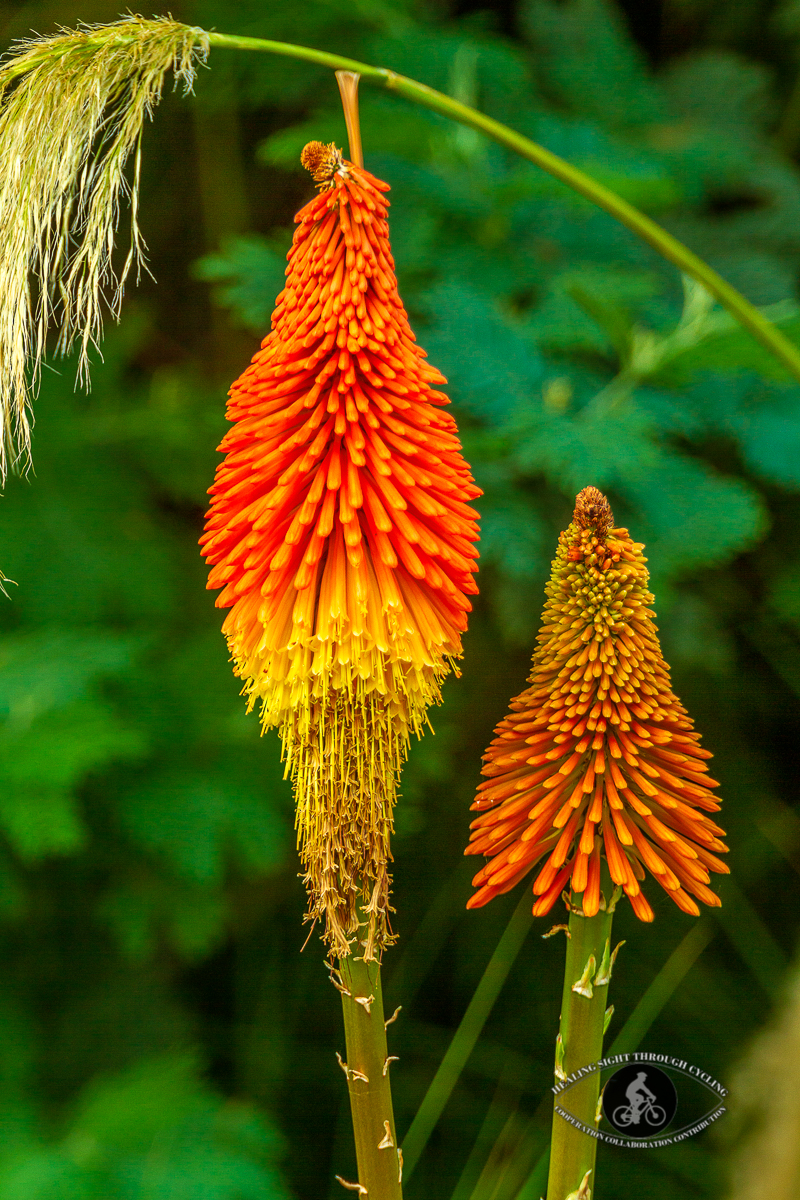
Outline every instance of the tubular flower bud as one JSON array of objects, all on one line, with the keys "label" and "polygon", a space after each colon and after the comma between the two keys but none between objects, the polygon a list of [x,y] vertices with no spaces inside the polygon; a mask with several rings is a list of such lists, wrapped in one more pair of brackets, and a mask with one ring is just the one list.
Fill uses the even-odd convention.
[{"label": "tubular flower bud", "polygon": [[507,891],[536,867],[533,914],[546,915],[565,887],[582,894],[583,913],[593,917],[600,906],[601,855],[605,855],[612,881],[623,889],[640,920],[651,921],[654,914],[639,885],[648,871],[683,911],[699,915],[695,898],[715,907],[721,902],[708,886],[711,872],[729,872],[718,855],[728,849],[719,839],[725,832],[707,815],[720,809],[710,790],[719,785],[709,776],[699,734],[672,689],[657,635],[642,544],[633,542],[626,528],[613,528],[613,516],[606,497],[590,486],[578,495],[572,524],[560,535],[527,689],[513,701],[484,757],[486,781],[479,786],[468,854],[484,854],[488,860],[472,881],[478,889],[467,904],[472,909]]},{"label": "tubular flower bud", "polygon": [[234,424],[223,441],[202,545],[211,568],[208,587],[224,589],[215,604],[231,609],[222,627],[250,709],[259,701],[263,728],[278,727],[296,799],[298,842],[310,899],[309,918],[322,918],[331,951],[345,956],[359,925],[358,907],[367,913],[366,958],[372,958],[388,940],[390,835],[398,774],[412,732],[421,734],[429,705],[440,700],[440,684],[461,653],[461,639],[475,587],[477,514],[467,503],[480,494],[462,456],[454,419],[441,409],[450,401],[436,387],[446,381],[416,344],[398,293],[388,238],[386,184],[344,159],[336,147],[310,143],[301,157],[322,190],[297,216],[285,290],[277,298],[270,334],[231,391],[227,416]]}]

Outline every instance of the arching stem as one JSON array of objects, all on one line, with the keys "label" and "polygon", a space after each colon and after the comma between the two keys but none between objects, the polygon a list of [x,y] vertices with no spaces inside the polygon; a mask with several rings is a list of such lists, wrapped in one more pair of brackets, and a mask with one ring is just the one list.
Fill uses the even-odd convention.
[{"label": "arching stem", "polygon": [[[800,381],[800,350],[758,309],[702,259],[645,214],[583,171],[507,126],[452,97],[398,73],[310,47],[266,39],[210,32],[198,27],[187,27],[202,50],[215,47],[277,54],[338,70],[350,71],[483,134],[535,164],[616,219],[690,277],[697,281],[795,377]],[[66,39],[64,47],[43,42],[40,54],[27,53],[6,61],[0,70],[0,87],[49,58],[65,52],[70,43]],[[108,40],[132,44],[141,40],[141,34],[122,34],[113,26],[100,26],[81,40],[87,50]]]},{"label": "arching stem", "polygon": [[304,60],[335,69],[346,69],[447,117],[482,133],[538,166],[623,224],[686,274],[697,281],[744,327],[800,381],[800,350],[750,302],[702,259],[650,218],[592,177],[545,148],[481,112],[421,83],[385,68],[379,68],[327,52],[283,42],[209,32],[198,29],[197,36],[210,46],[267,52]]}]

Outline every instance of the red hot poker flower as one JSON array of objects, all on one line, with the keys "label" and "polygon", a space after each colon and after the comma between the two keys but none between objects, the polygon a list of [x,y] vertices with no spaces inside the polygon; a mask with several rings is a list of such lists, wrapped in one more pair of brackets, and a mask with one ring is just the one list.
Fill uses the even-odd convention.
[{"label": "red hot poker flower", "polygon": [[472,881],[478,889],[467,905],[476,908],[510,889],[544,859],[533,884],[535,916],[548,913],[564,887],[581,894],[584,914],[594,917],[600,905],[601,852],[605,854],[612,881],[623,888],[640,920],[651,921],[654,914],[639,885],[648,870],[684,912],[699,914],[694,897],[713,907],[721,902],[708,886],[711,871],[729,871],[717,855],[727,849],[718,837],[724,833],[706,814],[718,810],[705,760],[711,757],[672,688],[653,620],[643,546],[632,541],[626,529],[614,528],[610,504],[596,488],[586,488],[579,494],[572,524],[560,535],[528,688],[514,700],[486,754],[483,774],[489,777],[479,788],[468,854],[484,854],[489,860]]},{"label": "red hot poker flower", "polygon": [[462,457],[454,420],[441,410],[449,401],[435,386],[446,382],[417,345],[397,289],[388,238],[386,184],[341,157],[335,147],[311,142],[301,159],[323,189],[298,215],[284,290],[277,299],[271,330],[251,364],[231,389],[228,417],[234,424],[220,446],[226,457],[217,470],[203,544],[210,565],[209,588],[224,587],[216,605],[231,608],[223,628],[250,707],[261,701],[263,728],[278,725],[295,790],[299,844],[310,895],[310,917],[325,917],[327,938],[337,954],[345,954],[358,925],[357,898],[369,914],[367,958],[388,939],[389,845],[397,776],[411,732],[421,733],[427,707],[440,699],[439,685],[460,653],[476,566],[477,515],[467,502],[480,494]]}]

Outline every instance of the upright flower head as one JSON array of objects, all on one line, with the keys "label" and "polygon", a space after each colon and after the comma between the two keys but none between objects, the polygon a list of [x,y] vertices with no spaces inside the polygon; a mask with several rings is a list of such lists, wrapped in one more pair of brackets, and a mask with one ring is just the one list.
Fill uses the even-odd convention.
[{"label": "upright flower head", "polygon": [[594,916],[600,904],[601,853],[605,854],[611,879],[625,890],[639,919],[651,921],[654,914],[639,885],[648,870],[684,912],[699,914],[694,897],[716,907],[720,899],[709,889],[709,871],[729,871],[716,854],[727,850],[717,836],[724,832],[705,814],[719,810],[705,761],[710,757],[672,688],[655,627],[642,545],[632,541],[626,528],[613,528],[613,516],[606,497],[590,486],[578,495],[572,524],[560,535],[528,688],[516,698],[485,755],[487,781],[479,787],[468,854],[485,854],[489,860],[472,881],[477,888],[467,907],[478,907],[507,891],[544,859],[533,883],[535,916],[548,913],[564,887],[581,894],[584,914]]},{"label": "upright flower head", "polygon": [[475,585],[477,514],[466,502],[480,494],[461,454],[454,420],[440,409],[450,401],[434,386],[446,382],[416,344],[398,293],[388,238],[386,184],[344,159],[336,147],[310,143],[301,157],[322,190],[298,215],[284,290],[277,299],[271,330],[252,362],[231,390],[228,417],[234,424],[219,448],[227,455],[217,470],[203,544],[211,569],[208,587],[225,587],[215,603],[230,610],[223,628],[250,707],[261,701],[263,728],[278,726],[296,796],[298,836],[313,918],[323,917],[330,947],[345,955],[359,924],[359,905],[369,916],[365,950],[369,959],[388,938],[390,836],[397,778],[411,732],[422,733],[427,706],[440,699],[440,683],[458,656]]}]

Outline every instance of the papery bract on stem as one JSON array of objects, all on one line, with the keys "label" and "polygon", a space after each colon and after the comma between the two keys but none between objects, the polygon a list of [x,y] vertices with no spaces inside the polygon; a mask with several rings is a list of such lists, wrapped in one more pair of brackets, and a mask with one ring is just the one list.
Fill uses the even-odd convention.
[{"label": "papery bract on stem", "polygon": [[417,345],[399,296],[388,239],[386,184],[344,159],[336,148],[311,142],[302,158],[322,190],[296,217],[298,226],[288,258],[286,288],[277,299],[271,330],[251,364],[231,389],[228,417],[234,424],[220,446],[226,457],[218,468],[203,543],[211,588],[224,587],[216,605],[231,608],[223,627],[250,706],[261,701],[263,728],[278,726],[295,791],[299,845],[310,897],[309,916],[325,918],[328,943],[337,955],[346,955],[359,923],[359,904],[369,916],[365,954],[370,959],[388,939],[390,836],[397,778],[411,732],[421,734],[429,705],[440,700],[440,683],[460,653],[476,568],[477,515],[467,502],[479,495],[462,455],[453,418],[441,410],[450,401],[436,388],[445,381]]},{"label": "papery bract on stem", "polygon": [[683,912],[700,913],[694,898],[714,907],[721,902],[708,886],[711,872],[729,871],[717,854],[726,851],[721,830],[708,815],[719,809],[705,760],[710,758],[684,707],[673,692],[654,621],[642,544],[632,541],[627,529],[615,528],[608,500],[591,486],[579,493],[572,523],[559,539],[528,687],[514,701],[484,757],[486,781],[479,788],[468,854],[485,854],[489,860],[472,881],[478,889],[467,906],[478,907],[512,888],[544,858],[533,884],[535,916],[548,913],[565,887],[582,896],[583,913],[594,916],[600,904],[601,853],[605,855],[612,881],[623,888],[640,920],[652,921],[653,912],[639,885],[648,870]]}]

